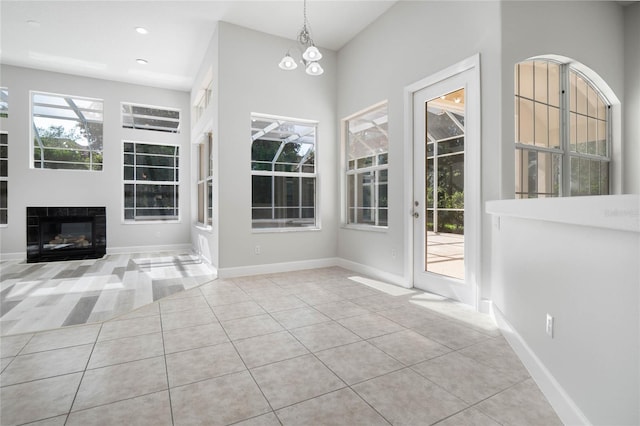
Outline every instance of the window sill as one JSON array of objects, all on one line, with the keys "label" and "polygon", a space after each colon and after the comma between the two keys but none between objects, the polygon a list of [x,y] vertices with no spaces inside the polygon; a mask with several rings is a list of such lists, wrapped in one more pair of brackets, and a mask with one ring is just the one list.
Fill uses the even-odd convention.
[{"label": "window sill", "polygon": [[193,223],[193,227],[198,230],[207,232],[212,233],[213,233],[213,227],[210,225],[204,225],[199,223],[195,223],[194,225]]},{"label": "window sill", "polygon": [[155,220],[124,220],[123,219],[122,224],[127,225],[143,225],[164,224],[177,224],[182,222],[178,219],[169,219],[165,220],[161,219],[160,219]]},{"label": "window sill", "polygon": [[252,233],[256,234],[271,233],[278,233],[299,232],[314,232],[321,231],[321,227],[299,227],[293,228],[294,227],[290,228],[252,228]]},{"label": "window sill", "polygon": [[534,199],[517,199],[486,201],[486,212],[495,216],[505,216],[531,220],[561,223],[569,225],[601,228],[622,231],[640,233],[640,212],[639,205],[640,197],[636,194],[620,195],[582,196]]},{"label": "window sill", "polygon": [[344,224],[342,224],[340,228],[344,229],[360,231],[366,231],[384,233],[388,232],[389,227],[387,226],[364,225]]}]

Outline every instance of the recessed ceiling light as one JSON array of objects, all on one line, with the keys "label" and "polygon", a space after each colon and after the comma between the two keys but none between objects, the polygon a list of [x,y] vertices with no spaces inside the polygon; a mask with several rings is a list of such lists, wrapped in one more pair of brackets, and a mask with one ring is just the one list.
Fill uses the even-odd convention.
[{"label": "recessed ceiling light", "polygon": [[137,60],[136,58],[136,62],[139,64],[143,64],[144,65],[148,64],[148,61],[147,60],[142,58],[138,58]]},{"label": "recessed ceiling light", "polygon": [[135,29],[137,33],[142,34],[148,34],[148,30],[146,28],[142,27],[136,27]]},{"label": "recessed ceiling light", "polygon": [[36,28],[41,26],[41,23],[39,21],[35,20],[28,20],[26,21],[29,26]]}]

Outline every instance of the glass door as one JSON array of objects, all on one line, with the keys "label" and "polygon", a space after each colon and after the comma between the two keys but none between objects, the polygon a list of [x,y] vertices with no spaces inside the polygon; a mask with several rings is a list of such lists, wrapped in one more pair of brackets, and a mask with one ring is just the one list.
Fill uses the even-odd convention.
[{"label": "glass door", "polygon": [[[468,105],[468,96],[478,96],[474,81],[474,70],[467,70],[442,79],[413,93],[414,161],[414,204],[413,208],[414,226],[414,260],[413,271],[415,287],[458,300],[477,308],[475,278],[477,274],[475,269],[477,252],[469,247],[469,227],[473,229],[478,213],[474,191],[479,191],[479,185],[471,185],[471,195],[467,186],[473,179],[479,181],[479,164],[469,164],[468,151],[475,143],[475,153],[479,153],[478,116],[471,117],[470,113],[476,111]],[[475,243],[477,232],[476,228],[470,238]],[[479,163],[479,154],[470,160]],[[472,131],[467,127],[470,122]]]}]

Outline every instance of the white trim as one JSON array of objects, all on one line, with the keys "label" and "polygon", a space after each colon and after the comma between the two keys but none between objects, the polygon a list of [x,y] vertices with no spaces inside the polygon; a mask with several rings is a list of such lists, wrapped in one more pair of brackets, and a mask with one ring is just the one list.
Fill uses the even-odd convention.
[{"label": "white trim", "polygon": [[337,266],[367,275],[372,278],[379,280],[405,288],[413,288],[412,284],[406,280],[406,278],[402,276],[386,272],[370,266],[358,263],[342,258],[337,258]]},{"label": "white trim", "polygon": [[511,325],[500,310],[493,304],[492,309],[493,317],[504,336],[514,351],[518,356],[563,423],[566,425],[590,425],[592,424],[533,351],[526,342]]},{"label": "white trim", "polygon": [[[181,133],[181,130],[183,122],[183,116],[180,108],[161,106],[136,103],[131,102],[121,101],[120,104],[120,127],[123,129],[150,131],[157,131],[165,133],[170,133],[177,134]],[[178,113],[178,119],[159,116],[147,116],[155,119],[170,122],[177,122],[177,127],[173,129],[166,127],[161,127],[157,126],[145,128],[146,127],[135,127],[135,114],[133,112],[133,107],[137,107],[153,109],[159,111],[169,111]],[[126,126],[124,121],[125,115],[131,117],[132,121],[132,127]],[[130,107],[131,113],[125,113],[124,108],[126,106]]]},{"label": "white trim", "polygon": [[292,122],[296,124],[312,124],[317,126],[320,122],[318,120],[306,119],[275,115],[255,112],[250,113],[252,120],[255,116],[255,118],[259,118],[276,120],[280,120]]},{"label": "white trim", "polygon": [[258,228],[252,228],[251,230],[252,234],[280,233],[295,232],[310,232],[319,231],[323,230],[318,226],[300,227],[289,227],[283,226],[285,227]]},{"label": "white trim", "polygon": [[[413,264],[414,260],[414,220],[409,218],[413,216],[414,182],[413,172],[414,116],[413,111],[414,95],[421,90],[466,71],[475,70],[469,79],[471,84],[477,89],[477,95],[469,107],[477,119],[467,123],[467,134],[478,136],[478,146],[471,149],[465,148],[465,155],[470,158],[469,167],[465,166],[465,204],[470,204],[475,211],[473,215],[473,222],[470,228],[474,229],[475,235],[470,240],[472,245],[465,244],[465,259],[474,259],[474,263],[465,269],[472,272],[476,275],[466,277],[470,284],[475,286],[475,300],[473,305],[474,309],[478,310],[481,284],[481,260],[482,220],[483,212],[481,190],[481,156],[482,134],[480,61],[480,60],[479,52],[457,63],[409,85],[404,88],[404,156],[403,160],[404,168],[404,201],[403,214],[408,220],[403,220],[405,240],[404,281],[413,286],[414,280]],[[474,256],[466,256],[466,251],[471,251]],[[470,202],[466,202],[467,196]]]},{"label": "white trim", "polygon": [[123,254],[134,253],[153,252],[176,251],[182,251],[186,250],[190,252],[192,251],[192,243],[184,243],[182,244],[152,245],[146,246],[138,246],[116,247],[108,247],[106,251],[107,254]]},{"label": "white trim", "polygon": [[[142,253],[154,252],[185,251],[193,252],[191,243],[185,243],[183,244],[179,244],[144,246],[118,247],[108,247],[106,251],[106,255],[117,254]],[[0,253],[0,260],[4,261],[7,260],[15,260],[26,261],[26,252],[15,252],[13,253]]]},{"label": "white trim", "polygon": [[640,194],[625,194],[623,195],[610,195],[540,198],[524,199],[494,200],[485,202],[486,212],[494,217],[508,216],[523,219],[560,223],[566,225],[599,228],[619,231],[640,233]]},{"label": "white trim", "polygon": [[342,224],[340,228],[344,229],[371,232],[387,233],[389,229],[389,226],[370,225],[362,224]]},{"label": "white trim", "polygon": [[257,265],[249,265],[237,267],[221,268],[218,269],[218,278],[229,278],[242,276],[246,276],[277,273],[328,267],[339,266],[339,258],[324,258],[311,260],[276,263]]},{"label": "white trim", "polygon": [[219,278],[231,278],[235,277],[277,273],[320,268],[338,266],[359,273],[364,274],[368,277],[405,288],[413,288],[402,276],[393,274],[365,265],[341,258],[323,258],[318,259],[257,265],[250,265],[238,267],[224,268],[220,268],[217,270]]},{"label": "white trim", "polygon": [[15,252],[11,253],[0,253],[0,261],[6,261],[13,260],[26,261],[26,253],[24,252]]},{"label": "white trim", "polygon": [[200,261],[201,261],[207,265],[207,266],[212,272],[216,277],[216,279],[219,278],[218,273],[218,269],[206,255],[198,250],[198,247],[191,245],[190,248],[190,252],[198,257]]}]

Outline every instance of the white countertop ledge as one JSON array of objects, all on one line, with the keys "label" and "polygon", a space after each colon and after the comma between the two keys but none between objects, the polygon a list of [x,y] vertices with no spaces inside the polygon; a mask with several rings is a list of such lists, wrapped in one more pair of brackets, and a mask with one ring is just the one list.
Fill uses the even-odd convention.
[{"label": "white countertop ledge", "polygon": [[486,201],[486,212],[492,215],[562,223],[579,226],[602,228],[620,231],[627,231],[640,233],[640,194],[623,195],[567,197],[532,199],[517,199]]}]

